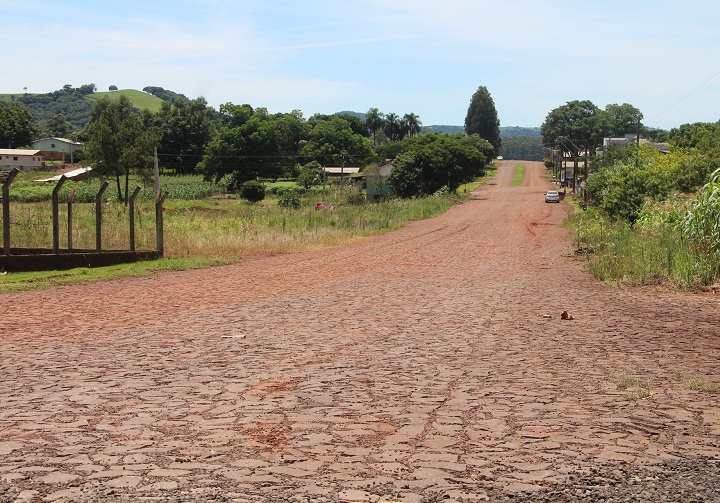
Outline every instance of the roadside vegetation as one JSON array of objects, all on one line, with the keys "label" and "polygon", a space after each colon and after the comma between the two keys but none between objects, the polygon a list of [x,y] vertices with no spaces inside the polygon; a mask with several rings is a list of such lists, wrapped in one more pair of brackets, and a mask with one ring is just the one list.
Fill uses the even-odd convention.
[{"label": "roadside vegetation", "polygon": [[[411,199],[389,198],[373,204],[368,204],[357,186],[331,182],[308,190],[291,180],[265,184],[265,196],[261,202],[253,203],[240,199],[234,194],[224,194],[224,188],[212,182],[204,182],[200,176],[161,176],[161,187],[170,194],[164,204],[164,260],[102,268],[65,271],[16,273],[0,275],[0,292],[45,288],[62,284],[115,278],[120,276],[149,274],[155,271],[202,267],[234,262],[251,255],[306,252],[346,243],[364,236],[398,229],[408,221],[430,218],[447,210],[453,203],[463,199],[464,193],[451,197],[447,194]],[[11,242],[13,247],[52,248],[52,208],[48,201],[55,183],[41,184],[30,180],[40,175],[22,173],[11,187]],[[95,249],[95,196],[100,185],[99,179],[87,182],[67,183],[60,192],[60,248],[67,248],[67,195],[72,188],[78,202],[73,204],[73,249]],[[129,245],[129,222],[128,207],[111,196],[103,198],[103,249],[127,249]],[[154,195],[152,187],[144,187],[135,204],[135,236],[137,249],[154,249],[156,245]],[[328,208],[316,211],[315,203],[321,200],[328,202]],[[298,204],[282,204],[288,200]]]},{"label": "roadside vegetation", "polygon": [[517,187],[522,186],[525,172],[525,165],[519,164],[514,167],[514,173],[513,178],[511,182],[511,186]]},{"label": "roadside vegetation", "polygon": [[587,188],[590,205],[587,211],[578,210],[569,223],[575,234],[577,253],[585,257],[593,274],[606,282],[634,285],[661,285],[668,288],[688,290],[700,290],[719,287],[720,281],[720,156],[715,141],[720,129],[710,128],[711,132],[701,133],[690,145],[680,146],[682,136],[687,141],[687,131],[673,131],[676,142],[673,154],[663,155],[650,146],[633,146],[614,154],[614,159],[598,159],[592,169],[594,174],[588,181]]}]

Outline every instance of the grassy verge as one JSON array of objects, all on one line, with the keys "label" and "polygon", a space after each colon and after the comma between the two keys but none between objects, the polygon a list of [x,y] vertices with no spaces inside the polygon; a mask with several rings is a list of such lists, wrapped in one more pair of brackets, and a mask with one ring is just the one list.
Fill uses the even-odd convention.
[{"label": "grassy verge", "polygon": [[51,271],[23,272],[3,275],[0,279],[0,293],[7,293],[32,290],[42,290],[58,286],[137,276],[146,276],[158,271],[177,270],[186,270],[230,263],[230,260],[202,258],[166,258],[159,260],[96,268],[78,268],[65,271]]},{"label": "grassy verge", "polygon": [[568,220],[567,225],[573,230],[576,253],[588,262],[589,269],[594,276],[608,283],[623,284],[632,286],[659,285],[673,289],[691,290],[702,289],[716,281],[714,270],[718,267],[711,260],[698,254],[689,241],[672,225],[636,225],[631,227],[628,223],[609,220],[591,208],[586,212],[579,211]]},{"label": "grassy verge", "polygon": [[525,165],[516,165],[514,169],[514,175],[510,186],[522,186],[524,178],[525,170]]},{"label": "grassy verge", "polygon": [[[307,197],[298,210],[279,208],[276,199],[268,199],[256,205],[234,199],[212,199],[169,201],[164,206],[164,244],[166,259],[144,263],[131,264],[93,270],[85,269],[58,272],[14,273],[0,276],[0,292],[45,288],[63,284],[133,275],[149,274],[158,270],[191,268],[236,261],[247,255],[303,252],[344,244],[363,236],[399,229],[405,222],[433,217],[447,210],[452,203],[446,198],[436,197],[408,200],[391,200],[375,204],[347,205],[334,200],[334,209],[318,211],[314,210],[315,199]],[[52,247],[51,207],[48,203],[11,203],[11,243],[13,247]],[[129,245],[129,217],[126,206],[108,201],[103,207],[103,249],[127,249]],[[73,248],[94,248],[95,205],[90,203],[73,204]],[[154,204],[142,200],[135,208],[135,235],[137,249],[155,249],[155,231]],[[67,206],[61,205],[60,247],[67,248]]]}]

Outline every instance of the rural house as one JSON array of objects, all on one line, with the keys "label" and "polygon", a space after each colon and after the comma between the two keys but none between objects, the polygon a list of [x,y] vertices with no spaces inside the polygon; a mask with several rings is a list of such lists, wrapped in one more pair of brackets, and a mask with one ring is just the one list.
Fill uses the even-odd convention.
[{"label": "rural house", "polygon": [[82,149],[83,144],[75,141],[63,138],[54,137],[50,138],[46,138],[34,141],[33,143],[33,147],[41,151],[44,156],[47,160],[65,160],[66,156],[70,162],[73,162],[73,155],[75,151]]},{"label": "rural house", "polygon": [[40,150],[14,149],[0,149],[0,169],[8,171],[16,168],[21,171],[31,171],[43,167],[44,157]]}]

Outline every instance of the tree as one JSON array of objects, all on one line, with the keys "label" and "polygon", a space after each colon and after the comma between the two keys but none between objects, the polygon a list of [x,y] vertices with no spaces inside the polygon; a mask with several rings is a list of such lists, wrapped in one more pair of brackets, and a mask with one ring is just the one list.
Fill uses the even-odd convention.
[{"label": "tree", "polygon": [[109,91],[117,91],[118,89],[119,88],[115,85],[110,85],[109,87]]},{"label": "tree", "polygon": [[422,123],[417,115],[413,113],[409,113],[404,115],[402,119],[404,133],[410,136],[414,136],[418,135],[421,131]]},{"label": "tree", "polygon": [[465,132],[469,135],[476,134],[491,143],[495,149],[496,155],[499,151],[501,146],[500,131],[500,124],[494,102],[489,92],[485,86],[480,86],[476,92],[472,96],[465,120]]},{"label": "tree", "polygon": [[280,114],[271,115],[265,108],[254,109],[249,105],[239,105],[227,104],[220,107],[223,124],[207,146],[203,159],[197,168],[208,179],[218,181],[224,177],[230,175],[237,187],[247,181],[263,178],[277,178],[292,171],[296,163],[296,157],[302,141],[307,138],[307,126],[300,113]]},{"label": "tree", "polygon": [[379,112],[378,108],[370,108],[366,115],[366,127],[372,134],[374,144],[377,140],[377,132],[383,129],[384,119],[384,114]]},{"label": "tree", "polygon": [[14,103],[0,102],[0,148],[16,148],[31,145],[35,135],[35,129],[32,118],[27,108],[23,105],[19,103]]},{"label": "tree", "polygon": [[643,114],[635,107],[624,102],[622,105],[614,104],[610,104],[605,107],[605,111],[608,113],[609,127],[610,129],[609,134],[615,137],[622,137],[626,134],[632,133],[636,133],[641,125],[639,122],[643,118]]},{"label": "tree", "polygon": [[314,160],[323,165],[331,165],[340,166],[344,164],[348,166],[357,166],[374,160],[375,154],[371,140],[365,136],[355,133],[347,120],[340,116],[333,116],[326,120],[314,120],[314,126],[309,133],[308,141],[303,147],[300,153],[302,157],[307,162]]},{"label": "tree", "polygon": [[705,122],[692,123],[684,124],[677,128],[670,129],[669,138],[674,146],[684,148],[698,148],[707,149],[712,146],[717,146],[720,142],[720,122],[715,123]]},{"label": "tree", "polygon": [[587,149],[591,151],[602,144],[603,138],[608,136],[611,128],[608,113],[600,109],[589,100],[580,101],[574,100],[554,109],[549,113],[541,127],[541,131],[545,147],[550,148],[558,147],[565,152],[568,152],[574,161],[574,179],[577,180],[578,157],[583,150]]},{"label": "tree", "polygon": [[545,155],[545,150],[541,136],[513,136],[503,139],[502,147],[499,153],[506,159],[525,160],[538,161],[542,161]]},{"label": "tree", "polygon": [[177,98],[182,98],[189,99],[182,94],[177,93],[169,90],[165,90],[164,88],[155,86],[147,86],[142,90],[147,93],[162,99],[166,101],[174,102]]},{"label": "tree", "polygon": [[193,173],[204,154],[205,149],[211,138],[211,122],[214,111],[202,97],[194,100],[188,100],[181,97],[172,102],[166,101],[162,103],[161,108],[156,117],[156,122],[160,135],[160,141],[158,149],[159,160],[166,166],[175,168],[176,173]]},{"label": "tree", "polygon": [[297,184],[307,189],[322,184],[324,180],[325,174],[321,165],[316,161],[312,161],[300,167],[300,171],[296,179]]},{"label": "tree", "polygon": [[404,135],[403,132],[403,126],[400,117],[394,113],[390,113],[385,116],[385,120],[383,124],[383,130],[389,141],[398,141],[402,139]]},{"label": "tree", "polygon": [[266,192],[264,186],[260,181],[251,180],[242,184],[239,189],[239,193],[241,197],[251,203],[256,203],[261,201],[265,198]]},{"label": "tree", "polygon": [[[88,161],[93,164],[93,176],[112,176],[116,182],[118,201],[127,202],[130,175],[134,174],[148,178],[153,162],[153,146],[157,145],[158,135],[152,124],[153,118],[149,111],[138,115],[127,97],[121,96],[118,101],[112,102],[106,97],[96,102],[93,108],[90,121],[86,129],[87,140],[85,146]],[[124,193],[121,182],[124,177]]]},{"label": "tree", "polygon": [[406,150],[394,160],[394,168],[388,177],[388,182],[399,197],[418,197],[434,194],[444,186],[453,191],[462,183],[469,181],[480,175],[484,169],[485,157],[478,149],[457,137],[444,134],[429,133],[409,140]]},{"label": "tree", "polygon": [[72,126],[67,120],[63,114],[56,114],[47,121],[47,131],[49,135],[53,137],[67,137],[72,130]]}]

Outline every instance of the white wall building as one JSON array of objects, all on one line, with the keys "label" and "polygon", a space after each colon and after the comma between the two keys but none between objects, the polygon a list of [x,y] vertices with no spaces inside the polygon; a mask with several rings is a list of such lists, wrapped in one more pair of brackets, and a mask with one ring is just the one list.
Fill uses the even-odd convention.
[{"label": "white wall building", "polygon": [[22,171],[30,171],[40,169],[43,165],[44,157],[39,150],[13,149],[0,149],[0,169],[7,171],[16,168]]}]

